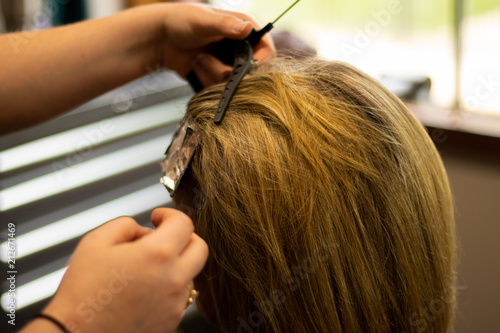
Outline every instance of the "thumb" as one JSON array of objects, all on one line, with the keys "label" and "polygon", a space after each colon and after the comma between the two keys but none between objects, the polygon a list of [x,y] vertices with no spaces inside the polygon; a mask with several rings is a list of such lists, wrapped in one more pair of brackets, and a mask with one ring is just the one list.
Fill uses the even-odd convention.
[{"label": "thumb", "polygon": [[230,14],[226,11],[222,12],[216,12],[211,14],[210,17],[205,17],[202,22],[201,32],[207,36],[223,36],[228,38],[237,39],[242,39],[249,35],[252,29],[252,22],[244,20]]}]

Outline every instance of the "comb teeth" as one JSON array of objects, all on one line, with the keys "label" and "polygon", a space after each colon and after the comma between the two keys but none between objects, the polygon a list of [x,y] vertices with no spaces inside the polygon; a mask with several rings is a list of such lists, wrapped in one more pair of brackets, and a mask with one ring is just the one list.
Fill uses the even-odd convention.
[{"label": "comb teeth", "polygon": [[238,42],[235,52],[235,63],[231,74],[226,85],[214,117],[214,123],[219,124],[221,123],[231,102],[233,97],[236,92],[241,81],[246,74],[252,69],[254,65],[252,48],[250,44],[246,39]]}]

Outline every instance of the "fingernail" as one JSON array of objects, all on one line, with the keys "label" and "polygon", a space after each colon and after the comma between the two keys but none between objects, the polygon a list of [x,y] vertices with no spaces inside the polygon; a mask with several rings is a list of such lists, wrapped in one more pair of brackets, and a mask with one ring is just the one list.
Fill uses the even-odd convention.
[{"label": "fingernail", "polygon": [[240,23],[235,24],[233,28],[236,33],[241,33],[246,27],[251,22],[244,21],[242,22],[238,22]]}]

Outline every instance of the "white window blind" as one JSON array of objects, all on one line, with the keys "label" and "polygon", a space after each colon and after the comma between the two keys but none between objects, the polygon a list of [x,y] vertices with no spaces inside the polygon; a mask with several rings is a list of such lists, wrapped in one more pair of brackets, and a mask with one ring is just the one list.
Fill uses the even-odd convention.
[{"label": "white window blind", "polygon": [[[159,164],[174,132],[176,124],[182,117],[193,90],[171,72],[163,71],[154,73],[102,96],[62,116],[38,126],[0,137],[0,262],[4,276],[9,271],[15,271],[16,305],[16,326],[8,325],[10,282],[4,279],[0,283],[2,326],[1,332],[14,332],[41,310],[57,288],[71,254],[83,234],[109,220],[122,215],[130,215],[143,225],[149,225],[149,215],[155,207],[172,205],[168,193],[160,183],[161,171]],[[6,226],[15,224],[15,266],[9,267],[8,237],[12,235]]]}]

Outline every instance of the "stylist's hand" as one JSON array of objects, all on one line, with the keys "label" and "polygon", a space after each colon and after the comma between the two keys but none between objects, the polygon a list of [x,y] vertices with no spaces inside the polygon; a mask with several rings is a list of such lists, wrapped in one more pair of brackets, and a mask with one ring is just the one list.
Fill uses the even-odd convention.
[{"label": "stylist's hand", "polygon": [[[205,87],[222,81],[227,74],[231,72],[231,67],[226,65],[204,52],[207,46],[224,38],[243,39],[249,35],[253,27],[259,29],[258,24],[245,14],[227,11],[200,4],[167,4],[168,10],[164,19],[164,32],[163,55],[165,66],[178,72],[182,76],[186,76],[193,69]],[[275,54],[275,49],[270,35],[266,34],[254,48],[254,58],[261,62],[272,58]]]},{"label": "stylist's hand", "polygon": [[150,229],[140,226],[131,217],[121,217],[107,223],[86,235],[76,249],[66,273],[54,298],[43,312],[60,320],[73,332],[112,332],[173,332],[177,326],[185,309],[194,277],[201,271],[208,256],[208,248],[205,242],[195,234],[192,222],[186,215],[176,210],[161,208],[152,212],[152,221],[157,228],[154,232]]}]

